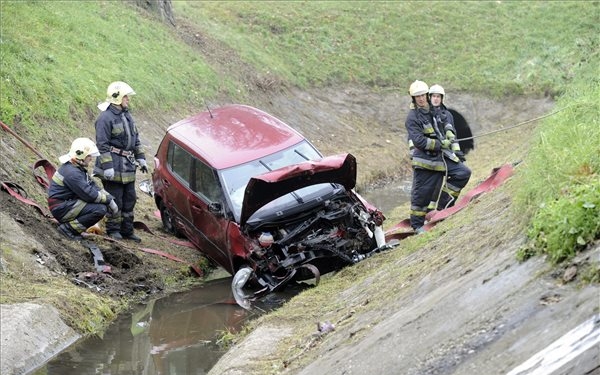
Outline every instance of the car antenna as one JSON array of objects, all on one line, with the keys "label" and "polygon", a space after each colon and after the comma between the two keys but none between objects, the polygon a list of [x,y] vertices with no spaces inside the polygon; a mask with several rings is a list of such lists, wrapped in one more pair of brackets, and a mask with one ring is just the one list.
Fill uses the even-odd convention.
[{"label": "car antenna", "polygon": [[214,118],[212,113],[208,105],[208,103],[207,105],[205,100],[204,103],[209,113],[211,118]]}]

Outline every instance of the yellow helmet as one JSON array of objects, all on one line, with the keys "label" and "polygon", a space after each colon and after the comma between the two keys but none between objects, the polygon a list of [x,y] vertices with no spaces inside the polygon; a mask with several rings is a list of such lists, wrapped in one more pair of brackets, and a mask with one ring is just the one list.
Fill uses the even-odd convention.
[{"label": "yellow helmet", "polygon": [[72,143],[69,153],[69,157],[80,160],[84,160],[88,155],[95,156],[99,156],[100,154],[98,149],[94,142],[88,138],[76,138]]},{"label": "yellow helmet", "polygon": [[120,105],[124,96],[130,96],[136,94],[134,90],[126,83],[121,81],[117,81],[110,84],[107,89],[107,97],[106,101],[113,104]]},{"label": "yellow helmet", "polygon": [[409,95],[413,97],[415,96],[419,96],[428,93],[429,89],[428,85],[425,82],[417,80],[410,85],[409,90]]}]

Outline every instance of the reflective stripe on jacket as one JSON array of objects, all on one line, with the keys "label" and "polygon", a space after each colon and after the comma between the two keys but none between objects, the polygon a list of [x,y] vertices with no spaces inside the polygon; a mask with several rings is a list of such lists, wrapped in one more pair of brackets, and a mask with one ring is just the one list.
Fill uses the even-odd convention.
[{"label": "reflective stripe on jacket", "polygon": [[434,107],[433,112],[434,121],[437,121],[437,124],[439,124],[440,129],[443,133],[443,137],[445,137],[447,132],[450,131],[454,134],[454,139],[452,142],[450,151],[443,149],[443,156],[455,162],[460,162],[460,160],[455,153],[461,151],[460,146],[457,140],[457,132],[454,126],[454,121],[453,116],[450,111],[447,111],[446,107],[442,104],[438,107]]},{"label": "reflective stripe on jacket", "polygon": [[433,126],[433,117],[430,111],[422,108],[417,108],[409,110],[405,124],[408,133],[409,145],[411,144],[415,147],[412,150],[412,163],[413,167],[437,171],[445,171],[445,167],[442,156],[441,147],[441,143]]},{"label": "reflective stripe on jacket", "polygon": [[69,161],[61,166],[54,174],[51,180],[48,190],[48,202],[49,208],[54,217],[62,222],[72,220],[76,218],[87,203],[91,203],[108,204],[112,197],[105,191],[99,188],[91,178],[84,168]]},{"label": "reflective stripe on jacket", "polygon": [[[116,172],[112,181],[124,183],[134,182],[136,169],[135,159],[145,159],[145,156],[137,128],[132,117],[128,111],[123,111],[120,107],[111,104],[107,109],[101,113],[95,123],[96,133],[96,144],[101,155],[96,159],[96,163],[94,169],[94,173],[100,176],[104,175],[103,171],[112,168]],[[114,149],[118,149],[127,152],[132,152],[133,156],[127,156],[110,151]]]}]

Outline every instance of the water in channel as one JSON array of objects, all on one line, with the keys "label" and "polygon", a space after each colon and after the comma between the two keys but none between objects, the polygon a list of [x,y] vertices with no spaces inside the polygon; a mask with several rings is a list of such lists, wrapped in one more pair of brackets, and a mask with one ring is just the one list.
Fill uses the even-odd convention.
[{"label": "water in channel", "polygon": [[203,374],[207,373],[225,352],[218,342],[227,332],[236,333],[246,321],[280,305],[285,298],[281,296],[274,296],[251,311],[246,310],[237,305],[231,293],[231,277],[211,281],[196,289],[152,301],[129,314],[124,314],[115,321],[101,337],[91,337],[71,346],[34,373],[34,375],[67,375],[110,374],[114,375]]},{"label": "water in channel", "polygon": [[[226,351],[218,342],[229,332],[234,333],[239,331],[247,321],[275,308],[300,291],[293,289],[265,297],[249,311],[236,304],[231,291],[231,276],[210,281],[198,288],[152,301],[127,314],[121,316],[99,337],[90,337],[71,346],[33,373],[33,375],[85,375],[89,374],[118,375],[206,374]],[[401,181],[360,194],[385,213],[410,199],[410,181]]]},{"label": "water in channel", "polygon": [[[397,207],[405,203],[410,201],[410,194],[412,181],[409,179],[392,182],[384,186],[369,190],[360,193],[362,197],[381,210],[385,214]],[[408,216],[408,212],[406,212],[407,218]]]}]

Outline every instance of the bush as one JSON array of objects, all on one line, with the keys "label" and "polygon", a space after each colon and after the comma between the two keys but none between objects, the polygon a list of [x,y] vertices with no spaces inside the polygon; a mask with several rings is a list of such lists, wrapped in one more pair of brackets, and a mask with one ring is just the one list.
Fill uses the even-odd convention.
[{"label": "bush", "polygon": [[526,249],[520,254],[522,259],[537,252],[548,254],[550,261],[555,264],[571,258],[580,250],[585,249],[586,245],[600,237],[600,182],[596,179],[586,184],[576,185],[565,191],[561,197],[541,206],[534,216],[528,234],[534,248]]}]

